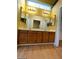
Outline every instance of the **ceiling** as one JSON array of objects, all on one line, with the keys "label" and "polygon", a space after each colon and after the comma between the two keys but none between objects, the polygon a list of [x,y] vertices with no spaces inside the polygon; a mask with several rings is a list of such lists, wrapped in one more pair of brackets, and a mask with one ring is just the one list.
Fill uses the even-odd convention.
[{"label": "ceiling", "polygon": [[54,6],[58,0],[27,0],[29,1],[38,2],[36,3],[41,3],[49,5]]},{"label": "ceiling", "polygon": [[58,1],[59,0],[38,0],[44,3],[52,5]]}]

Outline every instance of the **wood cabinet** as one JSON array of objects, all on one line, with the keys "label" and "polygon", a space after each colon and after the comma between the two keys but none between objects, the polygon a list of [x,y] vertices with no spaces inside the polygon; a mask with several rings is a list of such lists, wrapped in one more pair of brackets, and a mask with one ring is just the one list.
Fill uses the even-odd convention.
[{"label": "wood cabinet", "polygon": [[39,43],[45,43],[54,42],[55,36],[55,32],[51,32],[41,31],[36,31],[24,30],[18,30],[18,37],[17,35],[18,39],[17,37],[18,41],[17,39],[19,45],[20,44],[26,44]]}]

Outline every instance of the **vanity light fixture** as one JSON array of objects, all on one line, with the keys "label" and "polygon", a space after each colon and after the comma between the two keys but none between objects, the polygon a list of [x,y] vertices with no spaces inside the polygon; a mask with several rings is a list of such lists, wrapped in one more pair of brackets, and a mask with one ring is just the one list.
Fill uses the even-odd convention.
[{"label": "vanity light fixture", "polygon": [[44,10],[42,11],[42,15],[47,17],[50,16],[50,11]]},{"label": "vanity light fixture", "polygon": [[27,12],[30,13],[31,13],[35,14],[37,11],[37,9],[33,7],[29,6],[27,8]]},{"label": "vanity light fixture", "polygon": [[50,14],[50,12],[48,11],[43,11],[44,14]]}]

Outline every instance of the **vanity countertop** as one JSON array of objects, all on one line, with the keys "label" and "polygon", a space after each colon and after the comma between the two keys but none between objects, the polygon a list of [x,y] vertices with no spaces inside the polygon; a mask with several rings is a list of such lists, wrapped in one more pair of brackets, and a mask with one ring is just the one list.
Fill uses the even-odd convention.
[{"label": "vanity countertop", "polygon": [[18,28],[18,30],[26,30],[37,31],[44,31],[51,32],[55,32],[57,30],[46,30],[36,29],[32,29],[22,28]]}]

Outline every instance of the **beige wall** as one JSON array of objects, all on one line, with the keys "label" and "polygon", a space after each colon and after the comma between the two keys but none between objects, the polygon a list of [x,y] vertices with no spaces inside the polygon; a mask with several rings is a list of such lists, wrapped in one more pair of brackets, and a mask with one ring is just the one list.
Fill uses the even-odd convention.
[{"label": "beige wall", "polygon": [[62,6],[62,0],[58,0],[58,1],[54,7],[52,9],[52,15],[56,14],[57,15],[60,7]]},{"label": "beige wall", "polygon": [[54,28],[56,29],[57,28],[56,35],[56,44],[58,44],[60,39],[61,41],[62,39],[62,34],[58,32],[60,31],[59,25],[60,21],[59,23],[60,19],[60,9],[62,6],[62,0],[59,0],[56,4],[52,9],[52,18],[54,14],[55,16],[56,14],[56,23],[58,27],[58,28],[55,26]]},{"label": "beige wall", "polygon": [[[58,1],[54,6],[52,9],[52,14],[51,15],[53,19],[54,15],[56,15],[56,21],[55,19],[57,25],[58,16],[60,15],[58,15],[59,11],[59,9],[62,5],[62,0],[58,0]],[[56,29],[56,25],[52,27],[55,31]]]},{"label": "beige wall", "polygon": [[21,10],[24,11],[25,9],[25,0],[18,0],[18,5],[17,9],[18,7],[17,12],[17,28],[26,28],[26,24],[20,21],[21,14],[20,11],[20,7],[24,8]]}]

